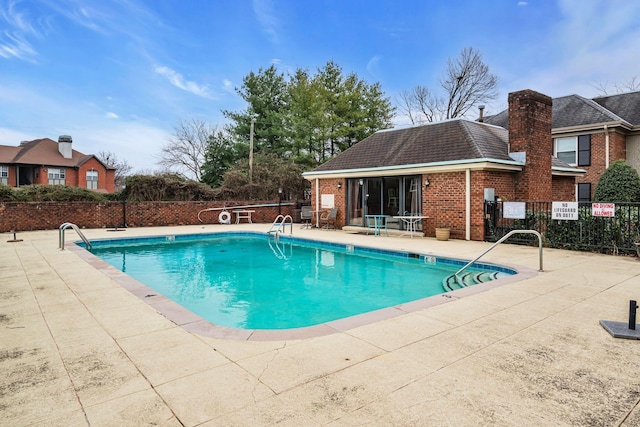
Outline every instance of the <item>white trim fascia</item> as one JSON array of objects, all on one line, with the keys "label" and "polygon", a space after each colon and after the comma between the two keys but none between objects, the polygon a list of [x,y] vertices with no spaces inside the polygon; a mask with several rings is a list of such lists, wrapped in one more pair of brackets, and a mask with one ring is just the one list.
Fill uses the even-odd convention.
[{"label": "white trim fascia", "polygon": [[583,176],[587,171],[583,169],[575,168],[553,167],[552,168],[552,175],[557,176]]},{"label": "white trim fascia", "polygon": [[576,126],[572,126],[561,128],[556,128],[552,129],[552,135],[554,138],[558,135],[569,136],[573,136],[578,135],[582,132],[589,131],[600,131],[604,134],[604,127],[605,125],[610,128],[620,127],[628,131],[633,130],[634,126],[631,124],[623,120],[619,120],[621,121],[616,121],[597,123]]},{"label": "white trim fascia", "polygon": [[521,171],[525,165],[521,162],[491,159],[481,158],[483,159],[473,159],[451,162],[435,162],[423,164],[390,166],[369,168],[346,169],[330,171],[309,171],[302,174],[304,178],[309,180],[317,178],[356,177],[361,177],[380,176],[383,172],[385,176],[408,175],[463,171],[467,169],[478,170],[490,170]]}]

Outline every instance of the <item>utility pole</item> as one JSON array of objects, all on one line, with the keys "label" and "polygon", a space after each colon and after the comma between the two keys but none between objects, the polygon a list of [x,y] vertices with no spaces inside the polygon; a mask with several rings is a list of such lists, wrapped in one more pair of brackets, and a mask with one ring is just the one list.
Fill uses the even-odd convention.
[{"label": "utility pole", "polygon": [[253,118],[251,119],[250,132],[250,143],[249,164],[249,183],[252,184],[252,179],[253,159],[253,147],[254,129],[254,125],[257,119]]}]

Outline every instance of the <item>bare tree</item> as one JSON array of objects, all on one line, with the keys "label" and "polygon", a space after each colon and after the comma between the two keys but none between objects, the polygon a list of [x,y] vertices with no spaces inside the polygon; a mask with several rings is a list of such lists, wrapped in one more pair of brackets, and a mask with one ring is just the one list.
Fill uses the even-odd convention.
[{"label": "bare tree", "polygon": [[436,96],[425,86],[418,85],[409,91],[403,91],[400,95],[401,104],[399,109],[405,113],[414,124],[422,122],[430,122],[464,116],[474,105],[496,99],[498,95],[497,91],[498,79],[496,75],[490,73],[489,68],[482,60],[482,54],[470,46],[462,50],[459,57],[455,59],[449,58],[447,67],[443,76],[440,81],[440,85],[444,92],[444,96],[440,97]]},{"label": "bare tree", "polygon": [[440,114],[440,102],[434,97],[426,86],[417,85],[410,91],[405,90],[401,92],[399,96],[401,103],[398,108],[408,116],[412,124],[419,124],[425,122],[434,122]]},{"label": "bare tree", "polygon": [[627,82],[614,84],[613,89],[609,89],[607,84],[600,83],[593,85],[598,91],[600,96],[606,96],[623,93],[636,91],[640,90],[640,78],[637,76],[632,76]]},{"label": "bare tree", "polygon": [[162,148],[157,164],[175,172],[183,173],[200,182],[202,174],[202,165],[204,164],[206,148],[210,137],[214,132],[215,128],[201,120],[193,119],[190,121],[182,121],[174,129],[174,134],[168,139],[169,143]]},{"label": "bare tree", "polygon": [[108,151],[100,151],[97,155],[98,159],[108,166],[115,168],[115,172],[114,176],[115,182],[115,186],[116,190],[120,190],[124,188],[125,182],[126,177],[130,175],[132,168],[125,159],[119,159],[116,154]]}]

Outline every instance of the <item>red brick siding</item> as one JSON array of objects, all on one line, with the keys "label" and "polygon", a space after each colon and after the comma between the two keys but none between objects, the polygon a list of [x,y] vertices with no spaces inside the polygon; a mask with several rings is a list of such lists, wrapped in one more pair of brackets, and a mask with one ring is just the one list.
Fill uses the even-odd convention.
[{"label": "red brick siding", "polygon": [[[606,134],[604,132],[591,134],[591,162],[589,166],[577,166],[587,171],[585,175],[576,179],[577,183],[591,183],[591,196],[593,196],[594,191],[601,176],[607,168],[606,159]],[[626,137],[620,133],[614,132],[609,132],[609,165],[616,160],[626,160]]]},{"label": "red brick siding", "polygon": [[552,179],[553,197],[551,200],[556,201],[576,201],[575,189],[576,190],[576,177],[556,176]]},{"label": "red brick siding", "polygon": [[12,187],[16,187],[17,185],[17,177],[15,167],[10,165],[6,165],[8,166],[8,185]]},{"label": "red brick siding", "polygon": [[545,95],[529,90],[510,93],[508,97],[509,109],[509,140],[511,152],[526,152],[526,165],[523,171],[516,176],[517,199],[527,201],[541,201],[550,200],[552,195],[551,170],[551,159],[549,147],[551,139],[552,99]]},{"label": "red brick siding", "polygon": [[34,173],[34,184],[43,185],[47,185],[48,183],[48,168],[43,166],[39,167],[38,167]]},{"label": "red brick siding", "polygon": [[426,176],[429,180],[429,187],[423,188],[422,195],[422,214],[431,217],[423,222],[423,229],[426,236],[435,236],[435,228],[443,227],[447,227],[451,229],[451,238],[461,239],[465,238],[465,172],[452,172],[448,173],[441,173],[429,174],[421,178],[423,183]]},{"label": "red brick siding", "polygon": [[[164,226],[217,224],[220,211],[205,212],[201,214],[202,223],[198,221],[197,214],[202,209],[225,206],[223,202],[128,202],[124,204],[120,202],[45,202],[39,203],[5,202],[0,204],[0,232],[58,229],[63,222],[72,222],[82,228],[99,228],[124,227],[124,210],[126,210],[126,224],[131,227]],[[258,223],[272,223],[278,214],[278,206],[253,208],[252,221]],[[286,205],[279,208],[282,215],[293,215],[294,206]],[[273,203],[273,201],[238,203],[235,206]],[[227,206],[229,211],[234,208]],[[235,221],[235,215],[231,218]]]},{"label": "red brick siding", "polygon": [[87,188],[86,173],[90,170],[96,170],[98,173],[98,189],[103,190],[109,193],[113,193],[115,185],[114,182],[114,170],[107,170],[96,158],[91,158],[81,166],[77,172],[77,180],[73,185],[84,188]]},{"label": "red brick siding", "polygon": [[494,197],[507,201],[514,201],[516,192],[515,186],[516,176],[514,172],[482,171],[471,172],[472,184],[471,213],[471,240],[484,240],[484,188],[494,188]]},{"label": "red brick siding", "polygon": [[[327,179],[319,180],[319,193],[320,197],[324,194],[334,194],[334,205],[338,210],[335,224],[337,228],[341,228],[346,225],[347,203],[347,189],[346,180],[342,178],[337,179]],[[311,205],[314,211],[318,207],[320,207],[320,200],[316,205],[316,180],[311,180]],[[337,188],[339,184],[341,188]]]},{"label": "red brick siding", "polygon": [[[103,190],[108,193],[113,193],[115,190],[115,171],[106,169],[97,159],[91,158],[78,169],[72,168],[65,168],[65,185],[72,187],[77,187],[86,188],[86,173],[89,169],[98,171],[98,189]],[[34,168],[33,184],[46,185],[49,183],[48,178],[49,167],[56,167],[54,166],[42,166]],[[9,165],[9,173],[8,186],[17,187],[16,165]]]}]

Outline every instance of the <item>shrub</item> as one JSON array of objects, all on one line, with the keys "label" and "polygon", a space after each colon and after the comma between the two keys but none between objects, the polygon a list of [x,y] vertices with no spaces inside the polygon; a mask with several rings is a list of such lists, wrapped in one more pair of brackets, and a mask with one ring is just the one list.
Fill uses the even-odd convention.
[{"label": "shrub", "polygon": [[16,189],[6,186],[0,186],[0,201],[7,201],[38,202],[49,201],[107,201],[106,193],[100,193],[86,189],[77,187],[69,187],[61,185],[32,185],[21,187]]},{"label": "shrub", "polygon": [[0,184],[0,202],[6,202],[13,201],[15,196],[14,197],[14,192],[13,188],[9,186],[4,184]]},{"label": "shrub", "polygon": [[176,175],[134,175],[127,177],[125,189],[122,191],[121,199],[131,201],[190,201],[215,200],[215,192],[205,184],[194,181],[188,180]]},{"label": "shrub", "polygon": [[640,202],[640,177],[635,169],[621,159],[612,163],[601,176],[594,193],[594,201],[599,202]]},{"label": "shrub", "polygon": [[222,183],[217,192],[219,198],[232,198],[246,200],[262,200],[275,199],[279,197],[279,189],[283,190],[282,195],[286,200],[291,199],[302,198],[307,185],[306,181],[302,176],[302,171],[299,165],[272,154],[257,153],[254,159],[251,184],[249,180],[249,167],[247,158],[240,160],[224,174]]}]

